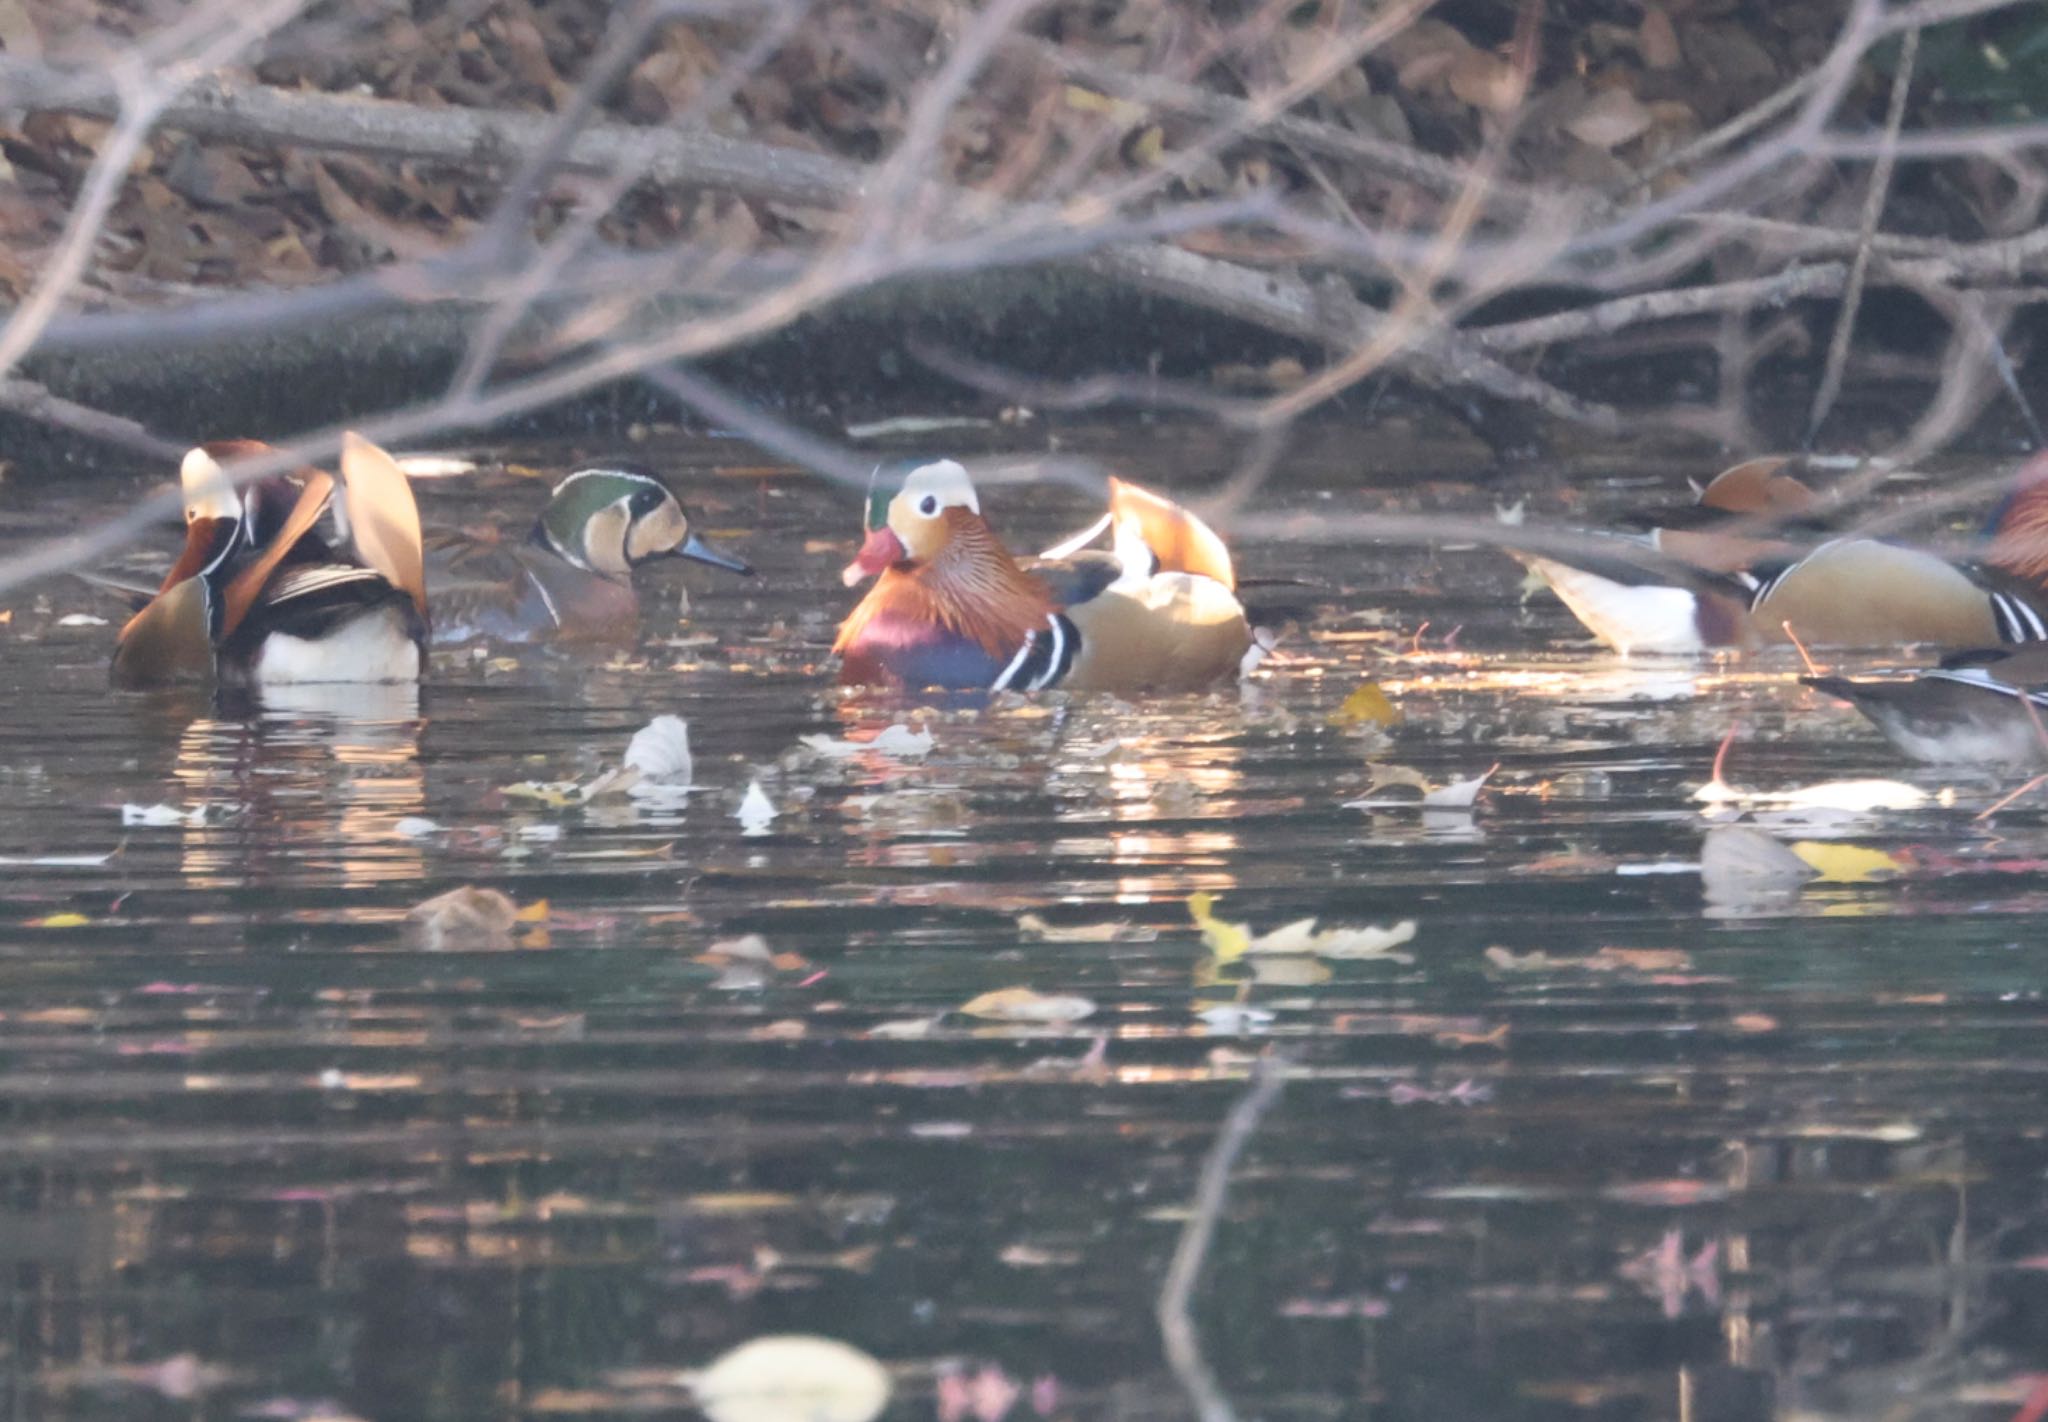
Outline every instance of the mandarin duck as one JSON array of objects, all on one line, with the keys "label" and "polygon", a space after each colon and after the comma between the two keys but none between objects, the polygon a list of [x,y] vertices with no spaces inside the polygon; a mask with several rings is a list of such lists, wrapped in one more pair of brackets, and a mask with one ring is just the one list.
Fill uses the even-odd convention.
[{"label": "mandarin duck", "polygon": [[438,538],[427,553],[433,583],[436,643],[484,639],[520,643],[548,640],[631,640],[638,631],[639,603],[632,580],[635,568],[662,556],[689,559],[750,576],[752,566],[696,537],[681,503],[651,471],[630,463],[612,462],[579,470],[558,483],[525,541],[497,546],[463,538]]},{"label": "mandarin duck", "polygon": [[[190,450],[180,466],[187,525],[186,544],[160,587],[119,633],[110,672],[114,686],[132,688],[203,679],[230,688],[313,682],[381,682],[418,680],[428,628],[420,525],[409,482],[387,453],[352,433],[345,437],[341,463],[342,499],[334,502],[334,477],[312,469],[259,481],[240,492],[222,463],[268,452],[254,441],[223,442]],[[340,548],[331,547],[316,527],[331,505]]]},{"label": "mandarin duck", "polygon": [[1850,703],[1879,729],[1890,743],[1911,759],[1932,763],[1963,763],[2004,766],[2039,764],[2048,760],[2048,738],[2043,717],[2048,714],[2048,644],[2022,647],[1974,649],[1945,656],[1935,669],[1904,677],[1803,676],[1803,683]]},{"label": "mandarin duck", "polygon": [[1528,559],[1596,636],[1617,650],[1689,653],[1720,647],[1749,648],[1766,645],[1891,646],[1913,642],[1958,649],[2048,639],[2048,463],[2037,460],[2024,469],[1991,523],[1985,557],[1967,563],[1873,538],[1844,536],[1805,549],[1781,536],[1795,528],[1814,530],[1810,493],[1787,474],[1774,473],[1761,483],[1745,478],[1742,497],[1711,511],[1719,518],[1738,517],[1752,522],[1730,542],[1727,524],[1684,530],[1660,529],[1649,547],[1616,539],[1622,549],[1613,559]]},{"label": "mandarin duck", "polygon": [[[841,682],[911,688],[1036,690],[1054,686],[1123,692],[1188,690],[1236,678],[1271,641],[1255,633],[1236,595],[1229,557],[1219,538],[1188,511],[1135,486],[1116,481],[1107,518],[1045,558],[1020,563],[989,528],[966,469],[943,459],[911,470],[898,491],[870,498],[867,537],[842,579],[850,587],[875,576],[876,584],[841,625],[833,650],[842,658]],[[1114,530],[1115,553],[1080,553],[1078,547],[1106,529]]]},{"label": "mandarin duck", "polygon": [[1649,518],[1629,520],[1632,528],[1596,539],[1596,545],[1552,554],[1510,549],[1602,643],[1620,652],[1687,653],[1746,642],[1746,604],[1755,587],[1751,569],[1768,561],[1788,562],[1812,547],[1811,523],[1818,497],[1789,471],[1789,458],[1751,459],[1724,471],[1700,490],[1696,503]]}]

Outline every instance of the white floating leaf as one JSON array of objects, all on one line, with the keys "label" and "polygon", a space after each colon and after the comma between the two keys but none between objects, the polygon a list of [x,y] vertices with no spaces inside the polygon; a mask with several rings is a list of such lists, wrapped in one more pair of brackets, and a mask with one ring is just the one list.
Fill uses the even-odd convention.
[{"label": "white floating leaf", "polygon": [[15,867],[103,867],[119,852],[118,848],[101,854],[26,856],[0,856],[0,866]]},{"label": "white floating leaf", "polygon": [[1411,919],[1401,921],[1389,927],[1369,926],[1354,928],[1341,927],[1324,930],[1316,937],[1314,951],[1318,957],[1340,959],[1363,958],[1386,958],[1403,962],[1413,962],[1413,955],[1393,951],[1414,939],[1418,928],[1417,922]]},{"label": "white floating leaf", "polygon": [[1498,768],[1497,763],[1474,778],[1451,782],[1425,790],[1421,804],[1428,808],[1468,809],[1474,805],[1478,794],[1491,776]]},{"label": "white floating leaf", "polygon": [[730,961],[746,961],[766,964],[773,960],[774,954],[763,936],[757,933],[751,933],[738,937],[718,940],[706,947],[705,956],[715,956]]},{"label": "white floating leaf", "polygon": [[891,1392],[890,1374],[875,1358],[841,1341],[810,1335],[773,1335],[752,1340],[726,1353],[688,1380],[697,1405],[714,1422],[871,1422],[886,1408]]},{"label": "white floating leaf", "polygon": [[184,824],[199,825],[204,823],[206,807],[202,804],[194,807],[188,812],[168,804],[143,805],[125,803],[121,811],[123,826],[159,827]]},{"label": "white floating leaf", "polygon": [[692,778],[693,760],[690,748],[687,722],[675,715],[660,715],[633,735],[625,754],[624,765],[639,771],[647,780],[674,783],[688,783]]},{"label": "white floating leaf", "polygon": [[429,818],[414,816],[406,816],[396,821],[393,827],[396,834],[406,838],[421,838],[441,832],[443,828],[441,824]]},{"label": "white floating leaf", "polygon": [[1778,798],[1778,802],[1789,808],[1830,809],[1861,813],[1882,810],[1909,810],[1923,807],[1935,798],[1928,791],[1903,782],[1875,779],[1860,779],[1825,782],[1801,787]]},{"label": "white floating leaf", "polygon": [[1404,920],[1390,927],[1372,926],[1318,930],[1315,917],[1292,922],[1250,941],[1245,951],[1252,954],[1333,958],[1385,958],[1412,963],[1413,956],[1393,951],[1414,938],[1419,925],[1413,920]]},{"label": "white floating leaf", "polygon": [[735,817],[741,822],[743,834],[747,836],[755,836],[767,834],[771,824],[779,812],[760,785],[759,780],[751,781]]},{"label": "white floating leaf", "polygon": [[60,627],[97,627],[109,625],[107,619],[92,614],[80,612],[67,614],[57,619],[56,625]]},{"label": "white floating leaf", "polygon": [[1045,1024],[1074,1022],[1093,1015],[1097,1005],[1090,999],[1076,995],[1049,995],[1024,987],[1012,987],[981,994],[958,1008],[962,1014],[998,1021]]},{"label": "white floating leaf", "polygon": [[803,745],[817,754],[834,759],[848,758],[862,753],[871,752],[906,758],[923,757],[933,748],[934,737],[928,729],[914,730],[900,723],[889,726],[872,739],[865,741],[855,741],[818,734],[805,735],[800,738]]},{"label": "white floating leaf", "polygon": [[1790,810],[1843,812],[1853,814],[1920,809],[1932,803],[1947,805],[1953,802],[1953,791],[1932,792],[1900,781],[1868,778],[1821,782],[1780,792],[1746,791],[1717,779],[1694,791],[1694,799],[1710,803],[1736,803]]},{"label": "white floating leaf", "polygon": [[1197,1013],[1197,1018],[1218,1031],[1229,1033],[1242,1033],[1262,1028],[1271,1024],[1277,1015],[1270,1010],[1230,1003],[1212,1006]]},{"label": "white floating leaf", "polygon": [[927,1037],[939,1025],[940,1019],[936,1017],[891,1020],[879,1023],[867,1029],[865,1035],[873,1038],[915,1040]]}]

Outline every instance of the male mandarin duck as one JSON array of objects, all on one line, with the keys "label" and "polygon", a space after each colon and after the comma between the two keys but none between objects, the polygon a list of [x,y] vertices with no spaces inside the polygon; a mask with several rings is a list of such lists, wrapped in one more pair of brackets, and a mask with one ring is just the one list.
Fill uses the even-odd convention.
[{"label": "male mandarin duck", "polygon": [[576,471],[558,483],[525,542],[497,546],[459,538],[438,540],[427,552],[434,588],[435,642],[458,642],[481,638],[520,643],[548,640],[630,640],[638,630],[639,601],[632,580],[636,567],[663,556],[690,559],[745,575],[754,571],[745,561],[705,543],[691,531],[689,516],[671,491],[649,470],[627,462],[613,462]]},{"label": "male mandarin duck", "polygon": [[1905,677],[1808,676],[1803,682],[1854,705],[1902,754],[1923,762],[2006,766],[2040,764],[2048,758],[2048,645],[2036,644],[2018,648],[1985,648],[1956,653],[1944,658],[1936,669]]},{"label": "male mandarin duck", "polygon": [[334,477],[313,469],[262,480],[239,492],[222,463],[268,452],[253,440],[198,446],[180,464],[187,523],[186,545],[157,592],[118,634],[111,670],[113,684],[129,689],[183,680],[211,680],[226,688],[317,682],[413,681],[420,673],[428,625],[420,527],[409,483],[389,454],[352,433],[345,437],[341,466],[342,500],[332,508],[343,552],[331,547],[315,529],[332,502]]},{"label": "male mandarin duck", "polygon": [[1813,525],[1810,494],[1790,476],[1776,472],[1763,482],[1747,476],[1735,498],[1709,507],[1718,516],[1751,521],[1731,542],[1727,526],[1661,531],[1647,544],[1619,539],[1612,559],[1526,557],[1597,637],[1617,650],[1689,653],[1719,647],[1742,648],[1793,642],[1830,646],[1886,646],[1915,643],[1957,648],[2048,639],[2048,465],[2038,460],[2026,467],[1994,519],[1985,558],[1968,564],[1872,538],[1836,537],[1804,550],[1783,535]]},{"label": "male mandarin duck", "polygon": [[872,498],[866,540],[842,578],[851,587],[873,575],[878,581],[840,627],[833,651],[842,657],[842,683],[952,689],[1036,690],[1053,686],[1125,692],[1197,689],[1235,677],[1261,654],[1270,639],[1256,636],[1234,592],[1234,575],[1220,539],[1185,509],[1117,480],[1106,520],[1054,552],[1070,552],[1109,526],[1115,530],[1116,551],[1018,562],[984,521],[973,484],[960,463],[942,460],[913,469],[897,492]]}]

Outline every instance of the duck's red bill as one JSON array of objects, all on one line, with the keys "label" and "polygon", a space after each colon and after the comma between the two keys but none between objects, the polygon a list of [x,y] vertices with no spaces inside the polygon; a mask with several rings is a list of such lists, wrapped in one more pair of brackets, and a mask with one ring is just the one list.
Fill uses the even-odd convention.
[{"label": "duck's red bill", "polygon": [[883,526],[869,531],[855,559],[846,566],[842,573],[842,581],[849,588],[905,559],[906,553],[902,542],[890,528]]}]

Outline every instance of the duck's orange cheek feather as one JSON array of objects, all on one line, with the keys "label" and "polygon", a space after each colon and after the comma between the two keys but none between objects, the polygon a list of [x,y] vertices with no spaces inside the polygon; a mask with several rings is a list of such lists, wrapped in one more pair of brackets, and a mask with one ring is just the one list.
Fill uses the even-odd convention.
[{"label": "duck's orange cheek feather", "polygon": [[852,587],[905,559],[907,555],[903,543],[892,530],[884,526],[869,531],[855,559],[846,566],[842,573],[842,581],[847,587]]}]

